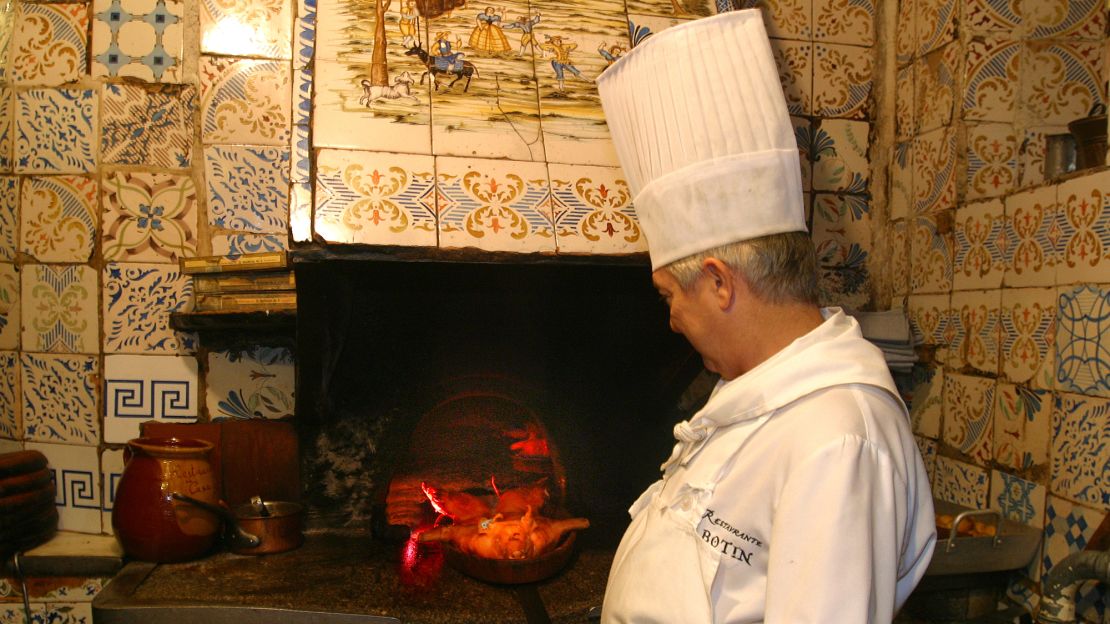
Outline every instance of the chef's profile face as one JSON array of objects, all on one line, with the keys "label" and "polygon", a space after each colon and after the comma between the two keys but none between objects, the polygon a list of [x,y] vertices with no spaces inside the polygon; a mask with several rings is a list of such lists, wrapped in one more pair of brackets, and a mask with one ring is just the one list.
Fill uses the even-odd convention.
[{"label": "chef's profile face", "polygon": [[709,276],[703,273],[688,290],[683,287],[666,267],[653,271],[652,281],[669,311],[669,324],[672,331],[683,335],[695,350],[702,356],[704,365],[710,372],[718,372],[713,355],[714,338],[710,315],[712,300],[710,296]]}]

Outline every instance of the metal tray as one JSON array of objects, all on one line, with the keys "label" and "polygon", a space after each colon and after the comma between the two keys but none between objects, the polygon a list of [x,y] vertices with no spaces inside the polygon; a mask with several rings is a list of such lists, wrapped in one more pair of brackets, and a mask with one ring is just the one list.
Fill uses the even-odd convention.
[{"label": "metal tray", "polygon": [[1029,564],[1038,553],[1043,533],[1038,529],[1003,518],[1001,512],[993,510],[975,510],[942,501],[934,501],[936,514],[949,514],[955,516],[953,526],[957,526],[965,517],[988,517],[995,523],[996,536],[971,537],[959,536],[953,530],[946,539],[938,539],[926,576],[992,572],[1019,569]]}]

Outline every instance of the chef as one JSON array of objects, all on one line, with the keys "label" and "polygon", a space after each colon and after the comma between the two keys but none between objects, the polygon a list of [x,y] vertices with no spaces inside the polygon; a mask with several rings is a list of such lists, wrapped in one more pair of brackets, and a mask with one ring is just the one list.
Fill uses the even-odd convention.
[{"label": "chef", "polygon": [[857,322],[838,308],[818,308],[814,249],[806,231],[797,147],[760,11],[747,9],[689,22],[657,33],[608,68],[597,80],[606,117],[649,249],[654,283],[670,309],[670,326],[685,336],[720,380],[702,410],[674,427],[677,443],[658,480],[630,508],[631,521],[612,563],[602,614],[602,622],[737,623],[890,622],[926,570],[936,539],[930,486],[907,416],[880,351],[863,339]]}]

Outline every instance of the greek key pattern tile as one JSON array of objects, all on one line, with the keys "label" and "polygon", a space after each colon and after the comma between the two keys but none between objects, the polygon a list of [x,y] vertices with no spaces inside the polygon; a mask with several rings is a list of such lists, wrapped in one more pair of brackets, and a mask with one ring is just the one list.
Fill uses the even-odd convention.
[{"label": "greek key pattern tile", "polygon": [[131,165],[147,165],[176,169],[186,168],[190,164],[196,102],[196,89],[188,85],[163,85],[155,87],[126,84],[106,84],[103,92],[101,157],[104,162]]},{"label": "greek key pattern tile", "polygon": [[[97,534],[101,533],[100,473],[96,444],[84,445],[28,442],[25,448],[42,452],[47,458],[56,487],[55,505],[59,513],[59,530]],[[91,622],[91,602],[81,603],[67,603],[60,605],[45,603],[39,605],[44,619],[55,612],[61,618],[55,621],[77,624],[81,622]]]},{"label": "greek key pattern tile", "polygon": [[16,105],[15,164],[17,173],[81,173],[91,171],[95,165],[96,92],[92,90],[72,89],[37,89],[17,93]]},{"label": "greek key pattern tile", "polygon": [[22,304],[23,330],[22,341],[23,349],[28,351],[74,353],[97,353],[99,349],[97,294],[98,290],[96,270],[83,265],[44,265],[36,264],[23,266],[21,289],[23,296]]},{"label": "greek key pattern tile", "polygon": [[111,172],[104,180],[104,204],[102,254],[106,261],[131,261],[176,262],[183,258],[195,255],[197,247],[196,233],[198,217],[196,190],[191,177],[157,173],[133,172]]},{"label": "greek key pattern tile", "polygon": [[108,263],[103,272],[104,353],[148,353],[161,354],[190,353],[196,350],[196,336],[190,333],[173,330],[169,325],[169,313],[188,311],[192,304],[192,284],[189,278],[170,266],[155,264]]},{"label": "greek key pattern tile", "polygon": [[21,328],[21,298],[20,294],[21,286],[20,274],[13,263],[0,262],[0,349],[16,349],[20,348]]},{"label": "greek key pattern tile", "polygon": [[12,79],[16,84],[29,85],[58,85],[75,81],[85,74],[88,20],[87,5],[82,3],[58,4],[44,4],[22,3],[19,7],[11,53]]},{"label": "greek key pattern tile", "polygon": [[21,415],[21,410],[18,404],[17,392],[19,387],[19,375],[20,367],[17,353],[13,351],[0,351],[0,437],[16,440],[23,439]]},{"label": "greek key pattern tile", "polygon": [[93,76],[132,77],[148,82],[176,82],[182,79],[184,1],[178,0],[93,0],[94,18],[92,32],[92,59],[91,72]]},{"label": "greek key pattern tile", "polygon": [[1062,393],[1057,396],[1053,417],[1052,452],[1052,491],[1085,504],[1106,508],[1110,503],[1110,482],[1107,478],[1105,449],[1110,442],[1110,399]]},{"label": "greek key pattern tile", "polygon": [[994,460],[1009,469],[1024,472],[1047,465],[1054,404],[1052,394],[1046,391],[1031,390],[1023,386],[999,382],[996,393],[997,399],[994,408]]},{"label": "greek key pattern tile", "polygon": [[285,231],[287,224],[289,177],[289,148],[278,148],[243,146],[209,146],[204,151],[208,195],[209,223],[221,228],[258,233],[276,233]]},{"label": "greek key pattern tile", "polygon": [[23,421],[26,440],[96,445],[99,441],[97,390],[99,368],[96,356],[56,355],[24,352],[21,357],[21,369],[23,408]]},{"label": "greek key pattern tile", "polygon": [[1056,354],[1057,358],[1056,389],[1110,398],[1110,289],[1095,285],[1086,285],[1063,290],[1059,294],[1056,324]]},{"label": "greek key pattern tile", "polygon": [[93,179],[78,176],[25,177],[21,202],[21,226],[22,250],[41,262],[86,262],[92,255],[97,229],[96,203],[97,185]]},{"label": "greek key pattern tile", "polygon": [[194,422],[198,415],[198,364],[194,357],[150,355],[106,355],[105,360],[105,443],[123,443],[140,435],[140,423],[150,420],[169,422]]},{"label": "greek key pattern tile", "polygon": [[647,251],[647,247],[631,203],[631,194],[619,168],[591,167],[550,164],[549,169],[551,179],[552,201],[559,253],[616,254]]}]

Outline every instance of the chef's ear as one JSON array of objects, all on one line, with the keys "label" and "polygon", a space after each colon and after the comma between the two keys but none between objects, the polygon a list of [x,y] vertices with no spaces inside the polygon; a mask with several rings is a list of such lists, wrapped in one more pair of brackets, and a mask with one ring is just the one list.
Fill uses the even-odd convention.
[{"label": "chef's ear", "polygon": [[721,310],[727,309],[732,303],[736,294],[737,285],[736,281],[739,277],[729,266],[718,258],[711,257],[704,260],[702,268],[709,280],[714,298]]}]

